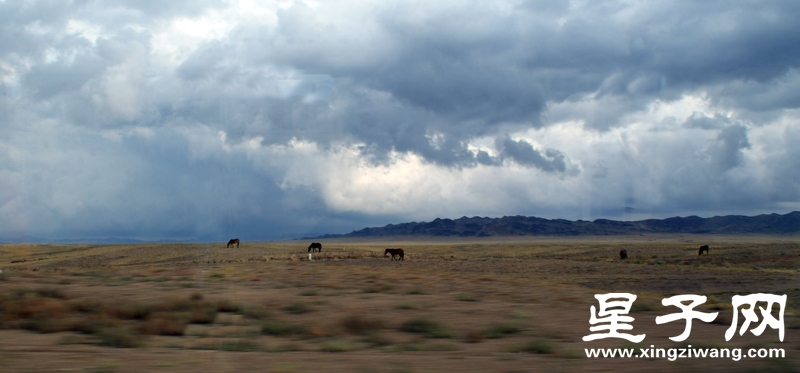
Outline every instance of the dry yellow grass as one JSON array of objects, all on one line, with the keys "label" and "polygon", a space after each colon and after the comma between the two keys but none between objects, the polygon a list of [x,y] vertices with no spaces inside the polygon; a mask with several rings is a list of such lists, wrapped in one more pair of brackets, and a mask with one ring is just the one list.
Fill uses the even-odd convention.
[{"label": "dry yellow grass", "polygon": [[[632,312],[636,332],[648,334],[646,342],[663,348],[675,345],[667,338],[681,333],[684,324],[655,325],[654,316],[675,312],[660,305],[661,298],[677,294],[702,294],[710,298],[700,309],[730,312],[731,295],[760,292],[789,295],[786,341],[780,344],[771,328],[760,337],[744,336],[725,343],[723,336],[731,317],[709,324],[695,322],[690,340],[697,345],[785,347],[790,365],[798,362],[800,239],[790,237],[640,236],[634,237],[544,238],[519,237],[472,240],[328,240],[309,262],[306,242],[242,243],[240,248],[226,248],[224,244],[73,245],[0,245],[0,322],[0,366],[9,371],[47,371],[60,370],[129,372],[140,371],[314,371],[394,372],[477,371],[582,370],[663,371],[711,370],[740,371],[767,369],[782,371],[784,361],[759,360],[741,361],[698,359],[680,361],[621,359],[585,359],[583,348],[629,346],[619,339],[585,343],[580,338],[589,333],[589,307],[596,304],[594,293],[629,292],[639,295]],[[382,255],[386,247],[403,247],[407,258],[400,263]],[[698,257],[697,246],[710,244],[710,255]],[[627,249],[629,260],[619,260],[619,249]]]}]

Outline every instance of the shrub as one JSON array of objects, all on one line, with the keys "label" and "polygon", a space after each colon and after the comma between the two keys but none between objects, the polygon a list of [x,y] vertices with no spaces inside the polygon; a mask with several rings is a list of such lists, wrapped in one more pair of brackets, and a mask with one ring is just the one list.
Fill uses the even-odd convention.
[{"label": "shrub", "polygon": [[184,335],[184,331],[190,320],[190,314],[182,312],[159,312],[151,315],[140,327],[140,333],[147,335],[158,335],[179,336]]},{"label": "shrub", "polygon": [[477,296],[475,294],[467,292],[463,292],[465,293],[461,293],[455,298],[460,301],[470,302],[474,302],[478,300]]},{"label": "shrub", "polygon": [[407,321],[401,325],[400,330],[405,332],[421,334],[431,338],[452,338],[454,333],[450,329],[435,321],[424,318],[416,318]]},{"label": "shrub", "polygon": [[194,302],[193,302],[188,299],[171,298],[153,307],[158,311],[165,312],[177,312],[186,311],[190,310]]},{"label": "shrub", "polygon": [[291,336],[302,335],[306,334],[307,330],[305,326],[298,324],[292,324],[284,321],[276,320],[267,320],[262,325],[261,332],[266,335],[279,336]]},{"label": "shrub", "polygon": [[[62,331],[70,328],[65,320],[72,308],[64,299],[44,297],[39,296],[34,293],[21,293],[8,299],[4,299],[0,304],[0,321],[12,322],[11,326],[47,333]],[[23,319],[18,324],[13,321]]]},{"label": "shrub", "polygon": [[111,318],[105,315],[99,314],[101,315],[88,315],[82,318],[78,321],[72,324],[71,329],[73,331],[88,334],[96,334],[105,329],[120,327],[121,323],[118,319]]},{"label": "shrub", "polygon": [[249,306],[244,308],[243,313],[244,317],[251,319],[260,320],[267,319],[272,317],[272,312],[265,307],[261,306]]},{"label": "shrub", "polygon": [[487,337],[492,339],[501,338],[508,335],[519,333],[522,329],[519,325],[512,323],[500,323],[491,326],[486,333]]},{"label": "shrub", "polygon": [[194,324],[209,324],[213,323],[216,318],[217,314],[217,309],[212,306],[208,305],[196,305],[191,309],[190,314],[190,322]]},{"label": "shrub", "polygon": [[226,299],[222,299],[224,300],[219,300],[217,303],[217,311],[220,312],[237,312],[235,313],[241,312],[245,308],[240,305],[232,302]]},{"label": "shrub", "polygon": [[407,332],[414,333],[427,333],[433,330],[439,326],[439,324],[429,319],[418,318],[416,319],[412,319],[402,324],[400,330]]},{"label": "shrub", "polygon": [[351,351],[357,349],[358,346],[352,342],[345,340],[333,339],[335,340],[330,340],[323,342],[320,348],[324,351],[327,352],[346,352]]},{"label": "shrub", "polygon": [[383,347],[391,345],[395,342],[392,339],[378,332],[373,332],[365,335],[362,341],[369,344],[370,346],[379,347]]},{"label": "shrub", "polygon": [[365,293],[377,293],[386,292],[391,290],[395,287],[391,284],[387,283],[375,283],[363,289],[364,294]]},{"label": "shrub", "polygon": [[411,302],[407,302],[397,306],[398,309],[409,310],[414,310],[419,309],[419,306],[416,304]]},{"label": "shrub", "polygon": [[394,349],[401,351],[452,351],[459,350],[457,346],[452,344],[440,343],[414,342],[405,344],[397,345]]},{"label": "shrub", "polygon": [[482,342],[484,338],[484,334],[482,332],[476,331],[469,331],[464,337],[465,342],[470,343],[478,343]]},{"label": "shrub", "polygon": [[27,317],[54,318],[64,318],[69,312],[71,308],[68,303],[60,299],[54,298],[38,298],[25,302],[23,305],[22,313]]},{"label": "shrub", "polygon": [[141,345],[140,337],[132,333],[129,328],[121,327],[116,327],[112,328],[107,328],[100,330],[97,334],[98,340],[99,338],[98,345],[105,346],[121,348],[129,348]]},{"label": "shrub", "polygon": [[135,304],[131,305],[104,305],[99,308],[105,314],[112,318],[132,320],[143,320],[148,318],[152,312],[158,308],[156,307],[144,304]]},{"label": "shrub", "polygon": [[303,291],[299,294],[302,296],[314,296],[318,295],[318,291],[315,289],[308,289]]},{"label": "shrub", "polygon": [[651,311],[657,309],[651,303],[644,301],[640,301],[635,303],[634,303],[631,308],[631,312],[642,312]]},{"label": "shrub", "polygon": [[550,354],[555,352],[555,346],[550,342],[546,340],[542,339],[534,339],[525,343],[512,348],[512,352],[524,352],[542,354]]},{"label": "shrub", "polygon": [[32,293],[40,297],[58,299],[69,299],[63,292],[57,289],[43,288],[30,291],[32,290],[22,290],[22,294]]},{"label": "shrub", "polygon": [[40,316],[29,318],[21,322],[21,328],[29,330],[44,333],[53,333],[65,331],[70,329],[70,324],[66,320],[59,318],[52,318]]},{"label": "shrub", "polygon": [[301,302],[296,302],[284,308],[284,311],[294,314],[302,314],[314,311],[313,307],[305,303]]},{"label": "shrub", "polygon": [[217,349],[222,351],[239,352],[254,352],[263,350],[263,346],[255,342],[249,340],[242,339],[230,342],[225,342],[213,349]]},{"label": "shrub", "polygon": [[342,327],[349,333],[363,335],[376,331],[384,327],[385,324],[382,320],[374,318],[369,318],[359,315],[354,314],[344,318],[341,322]]},{"label": "shrub", "polygon": [[83,313],[96,313],[100,312],[103,308],[103,304],[99,301],[86,299],[82,299],[80,300],[75,300],[70,303],[73,310]]}]

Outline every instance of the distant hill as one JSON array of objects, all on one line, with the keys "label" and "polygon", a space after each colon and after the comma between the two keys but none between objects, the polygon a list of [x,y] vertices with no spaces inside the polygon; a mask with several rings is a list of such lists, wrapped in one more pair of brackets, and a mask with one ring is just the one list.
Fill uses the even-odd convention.
[{"label": "distant hill", "polygon": [[327,235],[316,238],[384,237],[389,236],[446,236],[469,237],[513,236],[526,235],[549,236],[610,235],[622,235],[652,233],[719,234],[776,234],[783,235],[800,233],[800,212],[795,211],[784,215],[774,214],[749,217],[736,215],[705,218],[695,216],[633,221],[621,221],[598,219],[593,221],[553,219],[519,216],[510,216],[499,218],[478,217],[453,219],[436,219],[430,222],[414,222],[398,224],[390,224],[383,227],[366,228],[341,235]]}]

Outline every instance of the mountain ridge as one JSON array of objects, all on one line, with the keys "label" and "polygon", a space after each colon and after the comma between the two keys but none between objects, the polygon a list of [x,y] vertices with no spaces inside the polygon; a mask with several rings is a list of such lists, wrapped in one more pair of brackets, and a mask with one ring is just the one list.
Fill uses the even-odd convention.
[{"label": "mountain ridge", "polygon": [[767,234],[788,235],[800,233],[800,211],[796,211],[781,215],[776,213],[753,216],[731,215],[702,218],[697,216],[677,217],[631,221],[621,221],[605,219],[597,219],[593,221],[556,219],[521,216],[505,216],[500,218],[478,217],[462,217],[457,219],[437,218],[429,222],[414,222],[391,224],[381,227],[370,227],[344,234],[329,234],[312,238],[343,238],[366,237],[407,236],[446,236],[469,237],[514,236],[544,236],[621,235],[655,233],[714,234]]}]

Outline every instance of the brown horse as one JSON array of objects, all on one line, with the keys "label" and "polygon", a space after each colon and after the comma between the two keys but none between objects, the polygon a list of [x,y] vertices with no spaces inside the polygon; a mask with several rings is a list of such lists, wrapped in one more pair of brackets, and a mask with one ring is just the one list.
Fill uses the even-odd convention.
[{"label": "brown horse", "polygon": [[233,246],[235,244],[238,249],[240,242],[241,241],[237,238],[235,238],[228,241],[227,248],[229,248]]},{"label": "brown horse", "polygon": [[385,249],[384,256],[388,255],[386,254],[391,254],[391,260],[395,260],[395,256],[399,256],[399,257],[398,261],[403,260],[404,262],[404,253],[403,249],[399,248],[395,249],[386,248],[388,249]]},{"label": "brown horse", "polygon": [[623,249],[623,250],[620,251],[619,256],[620,254],[620,259],[624,259],[623,260],[628,258],[627,251]]},{"label": "brown horse", "polygon": [[709,247],[708,245],[704,245],[699,248],[698,253],[699,256],[702,255],[703,251],[705,251],[707,256],[709,253]]},{"label": "brown horse", "polygon": [[318,251],[321,253],[322,247],[321,243],[314,242],[308,247],[308,251],[309,253],[313,252]]}]

